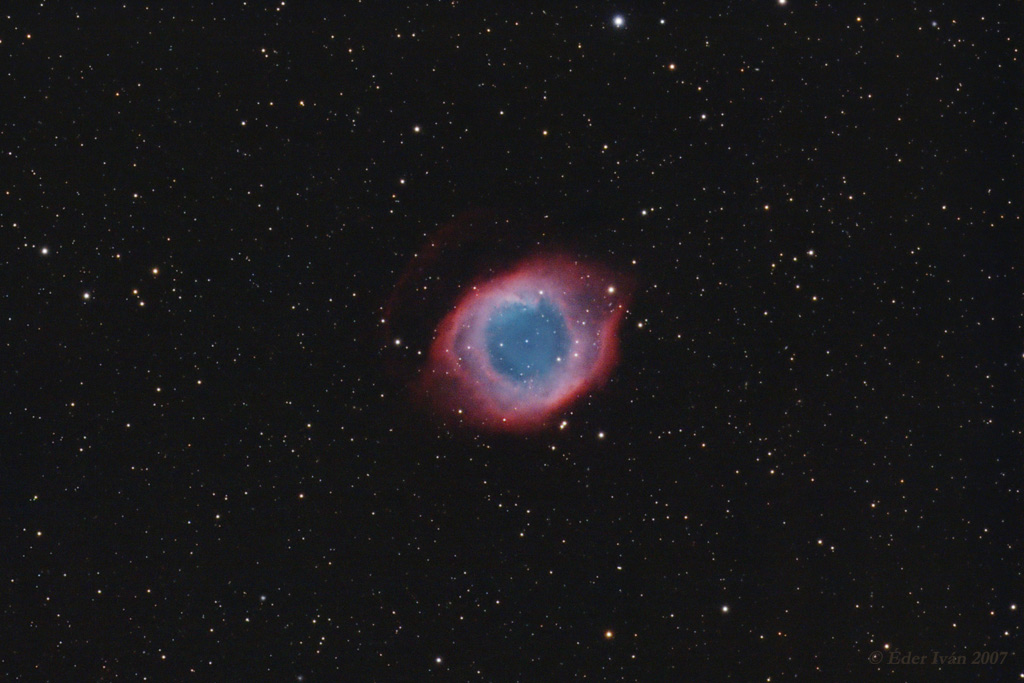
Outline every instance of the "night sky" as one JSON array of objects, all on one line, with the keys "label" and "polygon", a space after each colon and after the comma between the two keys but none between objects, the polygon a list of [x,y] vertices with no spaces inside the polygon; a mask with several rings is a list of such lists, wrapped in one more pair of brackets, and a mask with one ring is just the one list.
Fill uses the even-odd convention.
[{"label": "night sky", "polygon": [[[583,4],[456,2],[390,3],[11,3],[0,22],[0,164],[2,409],[0,413],[0,677],[6,681],[723,681],[1020,680],[1024,675],[1024,471],[1024,325],[1020,172],[1024,93],[1021,4],[900,1],[870,4],[800,0]],[[430,349],[460,297],[528,259],[555,253],[595,269],[594,283],[627,289],[611,375],[528,431],[493,429],[457,411],[465,393],[439,397]],[[544,314],[560,354],[572,334]],[[551,365],[544,351],[534,352],[524,372]],[[928,657],[922,665],[891,661],[895,653]],[[966,655],[966,664],[936,664],[932,656]]]}]

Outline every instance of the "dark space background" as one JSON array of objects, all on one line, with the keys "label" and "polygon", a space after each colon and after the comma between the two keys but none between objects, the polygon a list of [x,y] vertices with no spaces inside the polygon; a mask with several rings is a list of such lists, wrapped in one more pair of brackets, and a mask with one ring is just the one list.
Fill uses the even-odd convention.
[{"label": "dark space background", "polygon": [[[1024,355],[1021,285],[1022,18],[1019,3],[764,1],[570,5],[526,2],[198,4],[16,3],[0,19],[0,163],[2,410],[0,457],[0,673],[5,681],[723,681],[1020,680],[1024,587],[1021,438]],[[432,421],[408,402],[402,380],[431,340],[421,329],[395,344],[384,312],[397,285],[443,227],[474,211],[560,225],[560,237],[637,283],[621,337],[622,360],[609,385],[563,412],[566,428],[499,436]],[[444,292],[458,291],[475,257],[453,246],[417,275]],[[923,655],[1007,652],[1001,665],[890,664],[894,651]],[[399,302],[428,329],[452,304],[428,288]],[[517,249],[546,247],[542,230],[507,235]]]}]

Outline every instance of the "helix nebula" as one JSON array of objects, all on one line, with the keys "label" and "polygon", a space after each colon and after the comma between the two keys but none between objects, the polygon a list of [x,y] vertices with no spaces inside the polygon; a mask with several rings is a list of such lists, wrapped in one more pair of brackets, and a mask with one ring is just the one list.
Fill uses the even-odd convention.
[{"label": "helix nebula", "polygon": [[560,410],[606,380],[618,357],[618,330],[628,302],[628,288],[605,269],[560,254],[530,257],[509,270],[468,287],[438,326],[421,385],[436,409],[482,428],[503,431],[532,431],[546,426]]}]

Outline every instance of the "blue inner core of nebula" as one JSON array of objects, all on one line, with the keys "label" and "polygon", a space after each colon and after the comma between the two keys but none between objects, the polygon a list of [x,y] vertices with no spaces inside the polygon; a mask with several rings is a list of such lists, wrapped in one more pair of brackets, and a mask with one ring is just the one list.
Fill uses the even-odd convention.
[{"label": "blue inner core of nebula", "polygon": [[492,367],[499,373],[515,381],[529,381],[545,377],[554,369],[564,362],[569,352],[571,336],[561,313],[547,298],[541,298],[535,306],[519,303],[506,304],[496,309],[488,320],[484,332],[486,348]]}]

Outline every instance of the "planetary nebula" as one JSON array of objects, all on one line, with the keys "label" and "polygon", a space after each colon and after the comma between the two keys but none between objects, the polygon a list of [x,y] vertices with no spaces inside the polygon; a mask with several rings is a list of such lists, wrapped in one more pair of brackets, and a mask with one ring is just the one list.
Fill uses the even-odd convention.
[{"label": "planetary nebula", "polygon": [[430,353],[430,362],[423,376],[423,388],[438,408],[482,427],[510,431],[528,431],[544,426],[554,413],[606,379],[617,357],[617,333],[627,302],[626,286],[601,268],[563,256],[542,256],[528,259],[507,272],[475,284],[462,294],[453,310],[440,322]]}]

